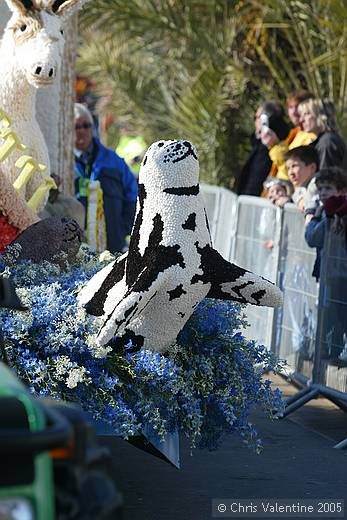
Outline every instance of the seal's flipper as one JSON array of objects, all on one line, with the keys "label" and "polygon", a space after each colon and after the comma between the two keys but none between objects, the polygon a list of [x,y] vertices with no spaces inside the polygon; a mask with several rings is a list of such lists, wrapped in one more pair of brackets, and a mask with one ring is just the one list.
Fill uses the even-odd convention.
[{"label": "seal's flipper", "polygon": [[231,300],[244,304],[248,303],[256,305],[275,307],[282,304],[282,294],[280,289],[275,285],[269,281],[242,268],[225,260],[218,252],[208,245],[201,248],[197,244],[197,249],[201,256],[201,267],[203,271],[203,275],[195,275],[192,280],[192,284],[201,281],[212,284],[207,297],[211,298]]},{"label": "seal's flipper", "polygon": [[85,306],[87,312],[95,316],[101,316],[105,314],[105,302],[111,289],[119,282],[123,279],[125,273],[125,269],[127,253],[125,253],[93,276],[86,286],[82,288],[77,298],[80,304]]}]

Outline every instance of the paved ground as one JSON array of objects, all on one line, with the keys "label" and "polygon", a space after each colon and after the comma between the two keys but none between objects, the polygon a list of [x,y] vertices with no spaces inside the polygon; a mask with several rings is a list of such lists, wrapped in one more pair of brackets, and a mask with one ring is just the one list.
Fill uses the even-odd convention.
[{"label": "paved ground", "polygon": [[[181,470],[177,470],[160,460],[131,446],[125,442],[115,438],[103,438],[112,451],[116,477],[125,499],[124,520],[207,520],[212,518],[211,505],[212,498],[326,498],[345,499],[347,508],[347,452],[334,449],[333,445],[347,437],[347,415],[325,399],[318,399],[309,403],[284,420],[268,421],[257,411],[253,418],[264,444],[264,451],[259,456],[242,446],[238,438],[231,438],[216,452],[195,451],[191,457],[187,443],[181,442]],[[298,390],[277,377],[275,383],[281,387],[286,396]]]}]

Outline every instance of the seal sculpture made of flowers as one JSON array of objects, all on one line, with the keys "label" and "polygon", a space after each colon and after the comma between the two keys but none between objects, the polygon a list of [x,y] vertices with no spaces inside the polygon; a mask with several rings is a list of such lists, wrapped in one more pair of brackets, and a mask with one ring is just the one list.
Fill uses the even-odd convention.
[{"label": "seal sculpture made of flowers", "polygon": [[199,191],[199,164],[195,147],[189,141],[175,140],[171,141],[159,141],[151,145],[142,162],[139,177],[139,192],[136,215],[128,251],[95,275],[79,294],[79,302],[84,305],[88,313],[102,317],[103,322],[96,338],[97,345],[106,345],[115,335],[120,346],[130,345],[135,351],[142,347],[164,353],[175,342],[177,336],[197,306],[205,297],[230,300],[258,305],[276,306],[281,304],[282,298],[280,289],[270,282],[225,260],[212,246],[204,204]]}]

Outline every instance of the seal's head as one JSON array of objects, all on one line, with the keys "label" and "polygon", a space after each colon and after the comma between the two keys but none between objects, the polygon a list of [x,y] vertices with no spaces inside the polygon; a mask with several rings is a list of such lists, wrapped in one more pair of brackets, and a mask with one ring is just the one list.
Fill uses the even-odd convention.
[{"label": "seal's head", "polygon": [[171,188],[187,188],[198,184],[199,176],[199,164],[195,147],[189,141],[183,140],[171,140],[167,141],[161,140],[152,144],[147,151],[143,159],[139,175],[139,182],[146,186],[164,190]]}]

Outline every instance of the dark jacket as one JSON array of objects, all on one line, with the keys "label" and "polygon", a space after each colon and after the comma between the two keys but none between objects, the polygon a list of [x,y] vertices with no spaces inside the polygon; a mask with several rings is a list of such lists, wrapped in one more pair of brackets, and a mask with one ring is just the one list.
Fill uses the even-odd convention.
[{"label": "dark jacket", "polygon": [[319,159],[319,169],[326,168],[332,166],[337,166],[346,169],[347,165],[347,149],[344,141],[337,132],[330,131],[321,133],[316,140],[312,144],[317,151]]},{"label": "dark jacket", "polygon": [[[104,211],[106,223],[107,247],[111,252],[122,251],[125,245],[125,238],[131,231],[135,212],[137,195],[137,182],[124,160],[117,155],[114,151],[103,146],[97,138],[93,138],[94,152],[89,176],[90,180],[99,180],[103,193],[103,197]],[[76,196],[87,209],[88,201],[87,196],[81,196],[79,192],[79,179],[86,176],[84,164],[75,157],[75,190]]]},{"label": "dark jacket", "polygon": [[320,270],[321,266],[325,235],[328,227],[328,221],[324,213],[320,213],[320,214],[312,218],[305,228],[305,239],[308,245],[312,247],[316,248],[316,257],[313,269],[312,275],[319,281],[320,275]]},{"label": "dark jacket", "polygon": [[236,190],[239,195],[252,195],[259,196],[263,189],[263,183],[269,174],[272,164],[267,147],[261,143],[262,142],[253,135],[251,139],[252,145],[252,149],[246,162],[241,171],[238,183],[237,190]]}]

